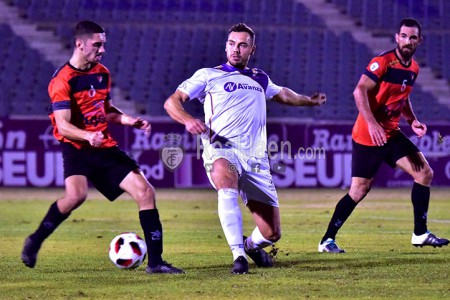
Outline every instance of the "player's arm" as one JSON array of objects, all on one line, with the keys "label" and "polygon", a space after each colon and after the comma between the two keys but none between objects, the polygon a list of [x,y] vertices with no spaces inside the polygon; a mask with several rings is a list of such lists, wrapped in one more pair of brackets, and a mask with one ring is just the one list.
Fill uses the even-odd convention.
[{"label": "player's arm", "polygon": [[274,101],[283,104],[291,106],[320,106],[326,102],[326,95],[323,93],[315,93],[314,95],[310,96],[299,94],[288,88],[282,87],[281,91],[271,99]]},{"label": "player's arm", "polygon": [[67,138],[72,140],[87,141],[89,142],[91,146],[96,147],[100,146],[103,140],[103,136],[102,132],[98,131],[94,132],[86,131],[79,128],[70,123],[71,113],[71,109],[62,109],[53,111],[55,119],[59,134]]},{"label": "player's arm", "polygon": [[353,93],[356,105],[359,111],[363,118],[366,122],[368,126],[369,133],[374,144],[380,146],[384,145],[387,141],[386,135],[384,130],[375,118],[371,110],[368,97],[368,92],[375,88],[377,83],[367,76],[368,75],[363,74],[360,79]]},{"label": "player's arm", "polygon": [[149,122],[139,117],[136,118],[126,114],[118,108],[112,104],[111,100],[105,102],[105,109],[107,121],[109,122],[121,124],[127,126],[132,126],[139,129],[144,130],[146,134],[150,134],[151,126]]},{"label": "player's arm", "polygon": [[403,108],[402,113],[403,116],[408,123],[411,127],[415,134],[419,137],[421,137],[426,134],[427,129],[426,125],[418,121],[413,111],[411,103],[409,96]]},{"label": "player's arm", "polygon": [[96,147],[101,146],[103,139],[103,135],[101,131],[92,132],[81,129],[71,123],[71,117],[70,100],[66,100],[71,98],[71,88],[67,81],[63,77],[56,76],[50,81],[48,89],[49,95],[52,100],[52,109],[58,133],[68,139],[82,141],[88,141],[91,146]]},{"label": "player's arm", "polygon": [[184,110],[183,105],[189,98],[187,94],[179,90],[175,90],[177,91],[170,96],[165,100],[164,107],[169,116],[176,121],[184,125],[185,125],[187,131],[193,134],[200,134],[206,131],[207,129],[206,125],[200,120],[195,118]]}]

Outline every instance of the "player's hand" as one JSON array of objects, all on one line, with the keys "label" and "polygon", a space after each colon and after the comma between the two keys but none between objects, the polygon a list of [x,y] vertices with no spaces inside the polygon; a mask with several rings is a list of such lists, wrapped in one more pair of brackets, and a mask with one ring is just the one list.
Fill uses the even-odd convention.
[{"label": "player's hand", "polygon": [[427,131],[427,127],[425,124],[418,122],[420,121],[415,120],[411,123],[411,127],[414,132],[419,138],[425,135]]},{"label": "player's hand", "polygon": [[326,94],[324,93],[315,93],[310,97],[312,102],[317,106],[321,106],[321,105],[325,104],[326,100]]},{"label": "player's hand", "polygon": [[201,120],[197,119],[192,119],[185,122],[185,124],[186,130],[192,134],[200,134],[207,131],[208,128],[207,127]]},{"label": "player's hand", "polygon": [[139,129],[144,130],[146,135],[150,135],[151,129],[151,125],[148,121],[139,117],[137,118],[133,118],[131,125],[132,126]]},{"label": "player's hand", "polygon": [[377,145],[378,146],[382,146],[387,143],[387,138],[384,130],[378,123],[374,123],[372,124],[368,124],[368,130],[373,143]]},{"label": "player's hand", "polygon": [[92,147],[100,147],[103,141],[103,134],[101,131],[98,131],[94,132],[87,132],[85,136],[85,138],[89,143]]}]

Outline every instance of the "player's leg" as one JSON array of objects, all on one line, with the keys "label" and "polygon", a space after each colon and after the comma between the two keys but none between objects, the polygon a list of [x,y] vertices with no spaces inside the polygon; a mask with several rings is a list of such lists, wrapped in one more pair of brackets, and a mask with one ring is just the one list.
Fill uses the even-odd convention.
[{"label": "player's leg", "polygon": [[155,192],[154,188],[147,180],[140,170],[133,170],[124,178],[120,184],[120,188],[129,194],[137,203],[139,210],[139,219],[144,235],[148,251],[148,260],[147,273],[166,273],[175,274],[184,273],[182,270],[174,267],[162,259],[163,247],[163,231],[158,210],[155,203]]},{"label": "player's leg", "polygon": [[88,186],[86,177],[79,175],[74,175],[65,179],[65,195],[51,205],[48,211],[35,232],[28,237],[25,241],[21,257],[22,260],[25,265],[31,268],[35,266],[37,259],[37,255],[41,246],[45,239],[49,237],[60,224],[66,219],[67,219],[71,212],[78,207],[85,201],[87,194]]},{"label": "player's leg", "polygon": [[353,141],[352,156],[352,178],[349,192],[340,199],[335,208],[334,212],[328,225],[327,229],[318,246],[318,252],[343,253],[346,251],[337,246],[335,241],[337,233],[351,214],[359,202],[364,199],[370,190],[374,175],[376,174],[383,160],[384,150],[382,147],[370,147],[358,144]]},{"label": "player's leg", "polygon": [[262,267],[272,267],[273,263],[272,258],[262,249],[269,246],[278,241],[281,237],[281,228],[279,207],[270,205],[259,201],[252,200],[248,200],[247,205],[252,214],[252,216],[256,226],[251,235],[245,239],[244,246],[247,255],[250,256],[257,266]]},{"label": "player's leg", "polygon": [[427,215],[430,197],[430,186],[433,176],[433,172],[428,163],[421,152],[417,152],[399,159],[396,164],[401,169],[412,176],[414,180],[411,196],[414,212],[414,233],[417,235],[421,235],[427,232]]},{"label": "player's leg", "polygon": [[371,185],[372,179],[369,179],[357,177],[352,177],[351,187],[349,191],[337,204],[326,231],[319,244],[318,249],[319,252],[344,253],[345,251],[337,246],[335,242],[336,236],[338,232],[360,201],[365,198],[370,189]]},{"label": "player's leg", "polygon": [[[281,237],[281,228],[279,207],[277,207],[253,200],[248,200],[247,206],[251,212],[254,221],[257,226],[253,232],[255,233],[254,238],[252,243],[257,249],[266,247],[278,241]],[[256,238],[256,235],[260,236],[260,238]]]},{"label": "player's leg", "polygon": [[439,247],[448,245],[449,241],[448,239],[440,238],[429,232],[427,226],[427,219],[430,197],[430,186],[433,176],[433,171],[424,156],[421,152],[413,152],[415,153],[403,157],[396,161],[396,165],[404,171],[412,176],[414,180],[414,182],[411,194],[411,200],[413,205],[414,219],[414,231],[412,237],[412,244],[416,246],[430,246]]},{"label": "player's leg", "polygon": [[255,263],[258,267],[273,267],[273,262],[271,256],[262,249],[271,245],[281,238],[281,230],[278,197],[270,170],[268,158],[264,157],[263,158],[253,157],[249,159],[243,157],[242,160],[246,170],[241,175],[239,181],[240,194],[243,201],[249,209],[251,213],[256,226],[250,236],[244,239],[244,249],[246,253]]},{"label": "player's leg", "polygon": [[218,213],[222,228],[228,244],[232,252],[234,263],[231,273],[240,274],[248,273],[248,262],[247,262],[243,244],[242,214],[238,202],[238,181],[239,177],[236,169],[237,165],[230,162],[231,158],[227,159],[222,157],[214,160],[208,174],[212,183],[218,192]]}]

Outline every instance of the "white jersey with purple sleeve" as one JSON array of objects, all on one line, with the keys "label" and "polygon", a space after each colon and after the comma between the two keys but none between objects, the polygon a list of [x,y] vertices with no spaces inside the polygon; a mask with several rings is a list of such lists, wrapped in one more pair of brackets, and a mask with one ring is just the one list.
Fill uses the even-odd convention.
[{"label": "white jersey with purple sleeve", "polygon": [[212,143],[219,147],[231,147],[247,155],[255,157],[265,157],[267,145],[266,128],[266,102],[281,91],[281,87],[274,84],[264,72],[256,68],[243,70],[237,69],[227,64],[213,68],[204,68],[199,70],[190,78],[179,85],[178,89],[188,95],[191,100],[197,98],[204,106],[205,122],[211,131],[209,138],[202,140],[206,150]]}]

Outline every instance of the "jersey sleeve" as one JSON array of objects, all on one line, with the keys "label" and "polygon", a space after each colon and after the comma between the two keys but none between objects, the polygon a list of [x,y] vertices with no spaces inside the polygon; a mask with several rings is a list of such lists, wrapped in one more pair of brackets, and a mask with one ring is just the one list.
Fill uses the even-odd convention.
[{"label": "jersey sleeve", "polygon": [[373,81],[378,83],[381,77],[386,73],[387,69],[386,59],[382,56],[378,56],[378,57],[373,58],[369,63],[363,74],[364,74],[373,80]]},{"label": "jersey sleeve", "polygon": [[206,93],[205,91],[207,84],[207,74],[205,69],[200,69],[194,73],[192,77],[188,79],[183,82],[178,86],[178,90],[188,95],[191,100],[197,98],[201,99],[205,98]]},{"label": "jersey sleeve", "polygon": [[70,109],[70,86],[68,82],[59,77],[54,77],[51,81],[48,88],[49,98],[50,96],[53,111],[60,109]]},{"label": "jersey sleeve", "polygon": [[266,91],[266,99],[270,100],[281,91],[282,87],[279,86],[273,83],[269,77],[268,81],[268,85]]}]

